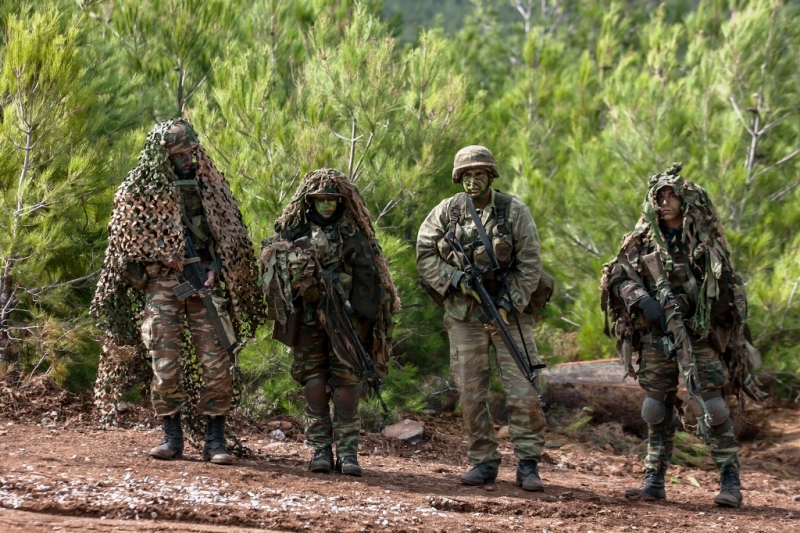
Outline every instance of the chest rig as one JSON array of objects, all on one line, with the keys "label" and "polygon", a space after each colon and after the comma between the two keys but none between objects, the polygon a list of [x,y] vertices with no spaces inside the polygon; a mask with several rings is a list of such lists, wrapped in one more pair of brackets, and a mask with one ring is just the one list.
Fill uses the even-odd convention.
[{"label": "chest rig", "polygon": [[[463,248],[472,263],[480,270],[486,272],[492,269],[492,265],[489,255],[478,235],[475,224],[467,213],[466,204],[466,194],[462,192],[454,196],[449,207],[449,220],[447,231],[452,231]],[[508,217],[513,196],[494,190],[494,215],[484,224],[487,235],[491,240],[494,251],[501,268],[509,268],[513,260],[513,245],[511,224]],[[438,243],[439,253],[450,264],[458,267],[458,262],[444,239]]]}]

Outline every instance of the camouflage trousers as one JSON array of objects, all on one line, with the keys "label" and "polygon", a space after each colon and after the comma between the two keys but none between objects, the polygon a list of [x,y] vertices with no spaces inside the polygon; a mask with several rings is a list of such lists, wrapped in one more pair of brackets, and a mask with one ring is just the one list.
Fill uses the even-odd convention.
[{"label": "camouflage trousers", "polygon": [[[675,358],[668,358],[656,350],[657,338],[653,337],[649,343],[646,336],[643,340],[645,345],[638,363],[637,374],[640,386],[647,392],[675,394],[681,381],[678,365]],[[668,404],[668,411],[664,423],[648,426],[648,448],[645,463],[646,468],[665,472],[671,462],[675,435],[674,404]],[[693,350],[701,389],[703,393],[721,390],[727,382],[724,366],[717,352],[704,340],[694,341]],[[720,471],[729,468],[739,471],[738,450],[739,446],[731,423],[717,431],[711,428],[711,437],[709,443],[710,454]]]},{"label": "camouflage trousers", "polygon": [[[292,349],[293,361],[291,372],[293,378],[302,385],[307,404],[304,411],[305,417],[305,434],[307,440],[315,450],[335,445],[337,457],[356,456],[358,449],[358,441],[361,428],[361,422],[358,409],[361,386],[359,378],[338,359],[331,348],[325,331],[313,325],[303,323],[300,327],[299,335],[300,343]],[[333,417],[330,408],[331,399],[333,403]]]},{"label": "camouflage trousers", "polygon": [[187,320],[198,360],[203,369],[203,383],[199,392],[198,411],[200,415],[218,416],[227,414],[232,404],[232,388],[230,370],[230,356],[222,347],[216,330],[200,297],[192,296],[181,302],[174,295],[172,289],[179,284],[176,274],[165,267],[161,269],[161,275],[149,280],[146,290],[146,300],[142,328],[142,339],[151,359],[154,377],[151,388],[152,401],[156,416],[170,416],[180,411],[189,397],[180,385],[180,361],[184,336],[184,325]]},{"label": "camouflage trousers", "polygon": [[[497,466],[500,462],[497,439],[487,402],[491,376],[489,353],[490,344],[495,347],[500,379],[506,394],[506,403],[509,415],[509,434],[517,459],[540,461],[545,439],[546,422],[540,401],[534,389],[519,369],[497,334],[490,334],[475,317],[463,322],[446,314],[444,323],[449,335],[450,347],[450,371],[458,387],[464,424],[468,437],[468,456],[473,465],[487,463]],[[532,332],[532,316],[523,313],[520,319],[525,342],[533,364],[537,364],[539,360]],[[517,345],[524,350],[516,325],[512,321],[510,329]]]}]

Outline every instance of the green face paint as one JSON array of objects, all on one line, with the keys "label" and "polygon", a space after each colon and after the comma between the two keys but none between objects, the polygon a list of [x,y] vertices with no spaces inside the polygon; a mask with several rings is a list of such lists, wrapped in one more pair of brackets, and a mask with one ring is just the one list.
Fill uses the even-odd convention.
[{"label": "green face paint", "polygon": [[336,197],[331,199],[314,199],[314,206],[316,210],[323,218],[328,219],[335,213],[338,206],[339,201]]},{"label": "green face paint", "polygon": [[467,195],[474,199],[481,197],[487,190],[490,183],[490,179],[488,173],[483,169],[466,170],[461,176],[463,189]]}]

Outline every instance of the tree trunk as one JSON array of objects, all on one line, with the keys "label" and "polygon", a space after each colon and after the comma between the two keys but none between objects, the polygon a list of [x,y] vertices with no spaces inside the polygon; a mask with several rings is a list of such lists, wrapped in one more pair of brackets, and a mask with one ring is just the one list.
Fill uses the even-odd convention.
[{"label": "tree trunk", "polygon": [[4,275],[0,277],[0,376],[11,365],[10,340],[8,321],[11,311],[15,308],[14,295],[14,280],[12,275]]}]

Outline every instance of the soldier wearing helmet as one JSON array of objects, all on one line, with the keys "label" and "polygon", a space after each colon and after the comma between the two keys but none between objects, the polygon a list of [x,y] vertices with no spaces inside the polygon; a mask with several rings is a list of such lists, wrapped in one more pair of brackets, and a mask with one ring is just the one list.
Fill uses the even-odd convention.
[{"label": "soldier wearing helmet", "polygon": [[[359,398],[370,391],[362,374],[353,343],[360,342],[380,374],[384,376],[391,351],[392,316],[399,308],[399,300],[388,269],[386,259],[377,241],[366,204],[356,186],[335,169],[319,169],[306,174],[291,201],[275,224],[276,237],[265,241],[261,259],[266,273],[263,285],[269,301],[285,309],[285,313],[275,317],[275,338],[291,347],[293,358],[291,376],[302,386],[305,399],[305,435],[313,450],[308,470],[317,473],[329,473],[334,469],[344,475],[360,476],[364,473],[357,460],[360,429]],[[331,302],[330,289],[335,279],[351,307],[348,318],[357,336],[357,341],[336,327],[336,301]],[[301,249],[294,243],[308,238],[309,246]],[[281,279],[292,280],[292,284],[280,287]],[[288,271],[281,271],[282,265],[290,265]]]},{"label": "soldier wearing helmet", "polygon": [[[485,272],[485,284],[504,318],[511,313],[518,314],[523,337],[516,327],[511,328],[517,346],[526,345],[534,364],[539,363],[532,331],[531,295],[536,291],[540,278],[539,237],[530,210],[517,198],[490,187],[499,176],[498,167],[491,152],[484,146],[467,146],[456,153],[451,181],[463,190],[443,201],[432,210],[419,229],[417,240],[417,268],[436,299],[443,300],[445,325],[450,339],[450,371],[458,386],[464,421],[469,436],[468,455],[473,468],[459,479],[465,485],[479,485],[495,482],[500,462],[497,439],[486,401],[491,377],[488,347],[495,346],[501,381],[505,390],[509,419],[509,432],[519,463],[515,482],[525,490],[543,492],[544,488],[537,472],[545,439],[546,422],[539,398],[498,337],[486,329],[480,319],[481,306],[466,288],[458,261],[443,236],[452,230],[475,266]],[[492,262],[477,233],[476,226],[466,208],[466,197],[470,197],[485,228],[498,262],[510,287],[510,296],[501,291],[496,277],[489,278]]]}]

